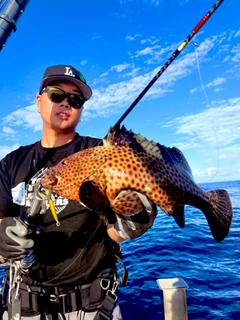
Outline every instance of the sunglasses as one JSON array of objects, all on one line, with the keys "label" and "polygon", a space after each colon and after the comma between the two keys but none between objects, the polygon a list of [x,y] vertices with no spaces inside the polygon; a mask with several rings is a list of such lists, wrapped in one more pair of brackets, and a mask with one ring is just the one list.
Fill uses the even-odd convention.
[{"label": "sunglasses", "polygon": [[68,102],[70,106],[74,108],[79,109],[82,107],[86,100],[85,99],[81,94],[75,94],[66,92],[63,90],[55,87],[49,86],[45,86],[47,87],[43,88],[40,94],[44,93],[42,92],[47,92],[48,96],[49,99],[53,102],[59,103],[63,101],[66,98],[68,98]]}]

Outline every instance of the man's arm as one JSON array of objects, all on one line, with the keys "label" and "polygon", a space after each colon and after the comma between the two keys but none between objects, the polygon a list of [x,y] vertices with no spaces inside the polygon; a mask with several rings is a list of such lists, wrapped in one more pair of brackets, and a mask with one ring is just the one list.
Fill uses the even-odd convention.
[{"label": "man's arm", "polygon": [[107,226],[107,230],[109,237],[113,240],[117,242],[122,242],[126,240],[127,240],[127,239],[120,236],[114,227],[114,225],[112,224],[108,224]]}]

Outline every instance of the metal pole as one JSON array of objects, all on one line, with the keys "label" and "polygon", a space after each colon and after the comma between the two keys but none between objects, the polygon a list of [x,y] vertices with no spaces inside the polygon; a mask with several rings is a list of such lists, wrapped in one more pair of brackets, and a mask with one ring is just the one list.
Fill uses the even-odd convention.
[{"label": "metal pole", "polygon": [[161,290],[163,291],[164,309],[165,320],[188,320],[187,308],[186,295],[186,288],[188,288],[188,286],[184,280],[180,278],[172,278],[170,279],[158,279],[157,282]]},{"label": "metal pole", "polygon": [[0,51],[2,50],[7,40],[10,36],[12,32],[12,31],[16,31],[16,24],[19,18],[24,11],[29,1],[30,0],[11,0],[9,1],[11,2],[6,5],[2,15],[0,15]]}]

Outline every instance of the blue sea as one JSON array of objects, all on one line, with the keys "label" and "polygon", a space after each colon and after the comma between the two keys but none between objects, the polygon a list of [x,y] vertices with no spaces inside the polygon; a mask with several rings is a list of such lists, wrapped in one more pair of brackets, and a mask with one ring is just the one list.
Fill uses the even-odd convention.
[{"label": "blue sea", "polygon": [[186,291],[188,316],[188,320],[240,320],[240,181],[200,184],[201,188],[206,191],[218,189],[224,189],[229,192],[232,202],[234,215],[232,224],[229,234],[221,243],[217,243],[212,237],[206,220],[202,212],[190,206],[186,206],[185,210],[186,226],[182,229],[178,227],[172,217],[168,217],[160,211],[152,228],[139,238],[122,243],[123,259],[128,269],[129,275],[128,285],[118,291],[119,300],[124,320],[143,320],[164,319],[164,314],[162,292],[157,283],[157,279],[182,278],[189,287]]}]

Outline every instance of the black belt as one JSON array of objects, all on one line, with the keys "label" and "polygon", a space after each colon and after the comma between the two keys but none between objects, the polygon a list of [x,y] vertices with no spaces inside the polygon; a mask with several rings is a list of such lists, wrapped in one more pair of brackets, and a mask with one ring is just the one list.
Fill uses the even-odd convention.
[{"label": "black belt", "polygon": [[112,288],[115,282],[114,275],[114,271],[111,269],[106,269],[90,284],[71,287],[42,287],[28,286],[23,283],[20,286],[20,291],[22,303],[22,311],[23,315],[27,314],[29,310],[30,310],[37,314],[67,313],[82,310],[86,312],[91,312],[99,310],[108,292],[112,293]]}]

